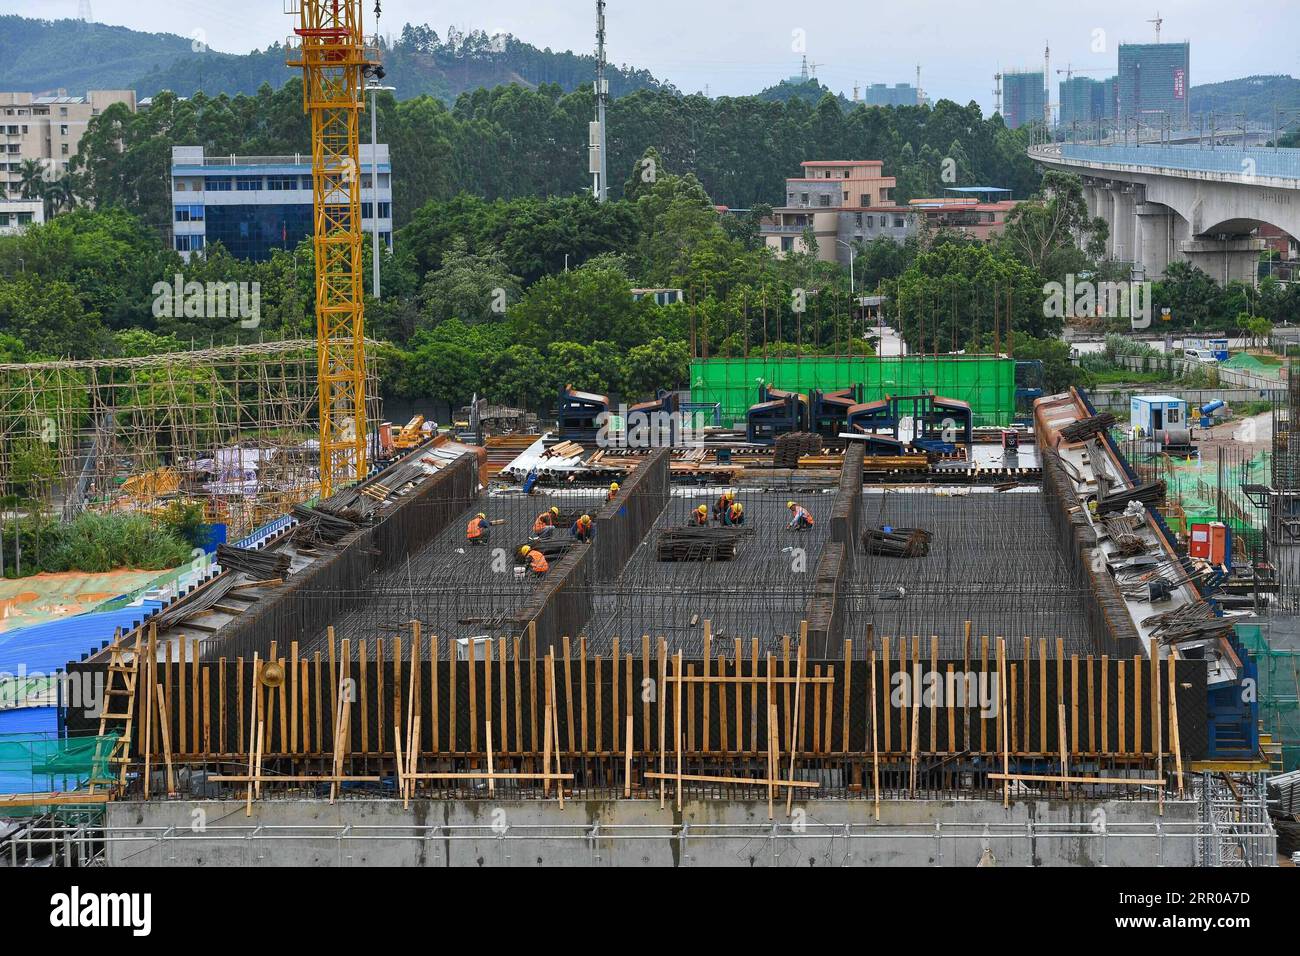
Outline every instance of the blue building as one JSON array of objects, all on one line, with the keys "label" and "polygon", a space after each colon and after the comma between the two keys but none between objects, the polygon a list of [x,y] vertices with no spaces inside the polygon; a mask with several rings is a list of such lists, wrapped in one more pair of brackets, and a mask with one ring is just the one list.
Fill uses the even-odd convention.
[{"label": "blue building", "polygon": [[[292,249],[313,232],[313,197],[310,155],[265,157],[205,156],[203,147],[175,146],[172,150],[172,244],[187,260],[190,254],[218,241],[236,258],[267,261],[275,248]],[[368,238],[377,220],[381,241],[392,247],[392,185],[388,145],[359,146],[362,229]],[[377,159],[377,177],[372,176]]]}]

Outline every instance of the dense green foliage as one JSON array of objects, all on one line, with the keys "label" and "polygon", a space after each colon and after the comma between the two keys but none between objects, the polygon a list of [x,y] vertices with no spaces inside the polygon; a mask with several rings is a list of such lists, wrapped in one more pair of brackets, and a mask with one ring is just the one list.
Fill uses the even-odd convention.
[{"label": "dense green foliage", "polygon": [[190,558],[191,545],[170,526],[142,513],[100,513],[86,512],[70,522],[32,517],[19,523],[17,533],[11,525],[3,537],[5,574],[12,577],[17,567],[16,537],[21,540],[23,573],[80,571],[87,573],[100,573],[116,569],[161,570],[177,566]]},{"label": "dense green foliage", "polygon": [[[953,159],[957,185],[988,184],[1006,187],[1022,198],[1037,188],[1039,173],[1025,153],[1026,133],[1007,130],[999,117],[983,118],[977,105],[941,101],[933,107],[855,108],[847,112],[829,95],[814,105],[800,98],[770,103],[755,97],[711,99],[660,90],[642,90],[614,100],[610,107],[610,170],[630,170],[647,149],[654,149],[664,168],[695,175],[713,201],[736,209],[784,201],[785,177],[798,174],[800,161],[830,156],[880,159],[898,180],[897,201],[940,193],[945,158]],[[571,196],[589,188],[586,151],[587,127],[595,106],[589,88],[566,94],[556,84],[533,89],[510,85],[465,93],[450,109],[430,95],[397,101],[388,93],[379,98],[379,139],[390,144],[394,176],[394,211],[399,226],[430,200],[451,200],[464,194],[490,199]],[[160,229],[170,215],[170,158],[172,145],[202,145],[213,154],[277,155],[309,153],[309,128],[302,109],[300,80],[294,79],[276,91],[266,84],[251,96],[196,96],[184,101],[167,92],[134,116],[123,106],[112,106],[90,124],[73,165],[83,194],[98,205],[124,205]],[[621,178],[612,176],[611,194],[622,194]]]}]

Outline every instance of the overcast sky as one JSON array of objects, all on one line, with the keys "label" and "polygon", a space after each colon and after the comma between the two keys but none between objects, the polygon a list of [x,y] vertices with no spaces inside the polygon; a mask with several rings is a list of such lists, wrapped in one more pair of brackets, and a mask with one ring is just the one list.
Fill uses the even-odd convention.
[{"label": "overcast sky", "polygon": [[[1044,43],[1050,41],[1053,71],[1068,64],[1102,78],[1114,70],[1119,42],[1152,42],[1157,7],[1164,18],[1162,40],[1190,40],[1192,85],[1256,74],[1300,74],[1300,0],[1037,0],[893,0],[825,0],[817,4],[782,0],[608,0],[608,59],[642,68],[688,92],[708,90],[711,95],[752,93],[798,71],[801,42],[823,83],[850,96],[854,84],[914,82],[917,63],[922,66],[922,86],[932,97],[979,102],[988,112],[992,105],[993,73],[999,69],[1042,68]],[[396,33],[404,23],[428,23],[443,37],[448,27],[508,32],[539,47],[588,53],[594,46],[594,0],[515,0],[446,4],[400,0],[383,0],[382,31]],[[90,0],[93,20],[139,30],[192,36],[199,30],[214,50],[242,53],[285,38],[293,28],[280,0]],[[0,0],[0,11],[50,19],[78,17],[79,0]],[[364,0],[367,33],[373,29],[373,0]]]}]

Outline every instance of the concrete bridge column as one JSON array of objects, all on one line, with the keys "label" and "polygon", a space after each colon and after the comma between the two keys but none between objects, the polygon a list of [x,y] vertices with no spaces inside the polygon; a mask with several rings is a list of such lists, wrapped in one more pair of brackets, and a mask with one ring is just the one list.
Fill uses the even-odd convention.
[{"label": "concrete bridge column", "polygon": [[1115,257],[1118,230],[1117,199],[1119,188],[1117,183],[1110,182],[1100,188],[1098,194],[1100,206],[1100,215],[1108,223],[1108,232],[1105,255],[1108,260]]},{"label": "concrete bridge column", "polygon": [[1181,251],[1190,264],[1210,275],[1216,282],[1223,284],[1235,280],[1255,285],[1257,280],[1259,256],[1266,244],[1264,240],[1249,237],[1218,239],[1199,236],[1181,242]]},{"label": "concrete bridge column", "polygon": [[1137,227],[1135,210],[1136,204],[1136,197],[1131,187],[1118,185],[1114,191],[1115,215],[1115,239],[1114,258],[1120,261],[1136,261],[1135,237],[1137,232]]},{"label": "concrete bridge column", "polygon": [[1155,203],[1139,203],[1135,208],[1137,218],[1138,246],[1138,259],[1144,270],[1146,279],[1152,281],[1162,279],[1172,254],[1172,210],[1163,205]]}]

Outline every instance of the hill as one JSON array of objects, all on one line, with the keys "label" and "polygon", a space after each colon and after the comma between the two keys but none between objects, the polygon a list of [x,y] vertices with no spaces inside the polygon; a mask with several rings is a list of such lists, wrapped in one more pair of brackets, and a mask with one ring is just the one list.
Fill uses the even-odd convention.
[{"label": "hill", "polygon": [[[142,98],[166,89],[187,97],[200,90],[212,94],[252,94],[265,83],[276,89],[294,75],[279,44],[243,55],[193,49],[192,39],[166,34],[151,34],[76,20],[43,21],[14,16],[0,17],[0,89],[39,92],[63,88],[75,95],[92,88],[134,88]],[[491,37],[480,31],[466,33],[450,30],[444,39],[427,25],[406,25],[383,53],[386,81],[402,99],[429,94],[451,104],[461,92],[512,83],[533,87],[554,83],[567,92],[590,83],[595,71],[594,55],[539,49],[506,34]],[[611,94],[616,97],[641,89],[673,89],[643,70],[611,66],[608,70]]]},{"label": "hill", "polygon": [[1300,79],[1285,75],[1258,75],[1218,83],[1193,86],[1190,91],[1191,98],[1190,107],[1192,115],[1215,113],[1225,115],[1225,122],[1232,122],[1225,114],[1245,112],[1248,120],[1272,124],[1274,120],[1274,108],[1281,110],[1300,110]]}]

